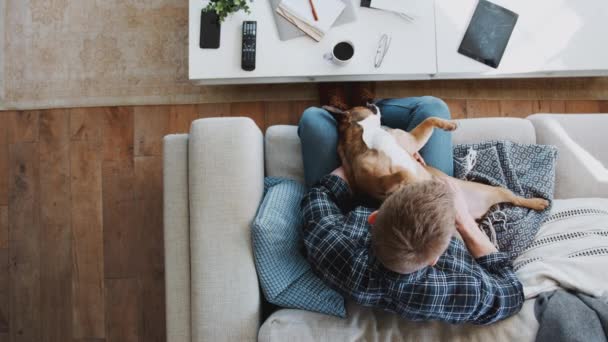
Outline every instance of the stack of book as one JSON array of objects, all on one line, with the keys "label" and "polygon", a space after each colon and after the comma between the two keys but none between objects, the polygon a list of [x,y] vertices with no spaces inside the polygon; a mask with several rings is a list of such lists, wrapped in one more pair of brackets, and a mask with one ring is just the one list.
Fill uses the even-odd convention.
[{"label": "stack of book", "polygon": [[344,1],[338,0],[282,0],[276,10],[279,15],[280,15],[311,37],[317,41],[320,41],[326,33],[332,26],[345,9]]}]

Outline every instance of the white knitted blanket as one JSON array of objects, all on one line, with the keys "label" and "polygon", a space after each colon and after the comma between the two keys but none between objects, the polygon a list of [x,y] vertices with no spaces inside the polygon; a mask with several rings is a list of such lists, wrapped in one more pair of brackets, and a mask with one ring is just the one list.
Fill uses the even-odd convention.
[{"label": "white knitted blanket", "polygon": [[596,297],[608,297],[608,199],[570,199],[568,200],[555,200],[549,217],[544,221],[533,242],[527,249],[514,260],[514,267],[518,276],[524,287],[526,299],[534,297],[543,292],[550,291],[560,288],[569,289]]}]

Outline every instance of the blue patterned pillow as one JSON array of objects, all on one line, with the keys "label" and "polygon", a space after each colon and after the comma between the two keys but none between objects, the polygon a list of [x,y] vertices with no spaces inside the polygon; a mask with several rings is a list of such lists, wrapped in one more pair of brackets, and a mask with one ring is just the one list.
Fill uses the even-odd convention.
[{"label": "blue patterned pillow", "polygon": [[300,208],[300,203],[306,191],[304,186],[292,180],[270,177],[266,177],[265,182],[265,194],[255,219],[252,225],[252,235],[255,264],[263,293],[269,302],[282,307],[301,309],[342,317],[346,316],[344,298],[338,293],[327,286],[313,272],[308,262],[302,253],[303,245],[301,234],[301,227],[303,223]]}]

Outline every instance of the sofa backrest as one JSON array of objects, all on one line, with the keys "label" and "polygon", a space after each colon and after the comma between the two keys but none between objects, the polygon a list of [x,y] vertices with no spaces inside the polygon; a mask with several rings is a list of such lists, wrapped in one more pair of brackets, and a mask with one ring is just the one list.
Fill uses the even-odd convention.
[{"label": "sofa backrest", "polygon": [[[524,144],[536,144],[536,139],[534,127],[529,120],[515,118],[479,118],[459,120],[459,128],[453,133],[453,140],[454,144],[474,143],[491,140],[507,140]],[[267,176],[286,177],[295,179],[302,182],[304,178],[301,148],[296,126],[279,125],[269,127],[265,136],[265,167]]]}]

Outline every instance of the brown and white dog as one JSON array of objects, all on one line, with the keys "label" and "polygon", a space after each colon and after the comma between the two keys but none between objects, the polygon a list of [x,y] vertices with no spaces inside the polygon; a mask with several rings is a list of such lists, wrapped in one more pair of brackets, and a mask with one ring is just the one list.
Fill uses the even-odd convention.
[{"label": "brown and white dog", "polygon": [[346,111],[328,106],[322,107],[334,115],[338,123],[339,138],[338,151],[347,180],[354,192],[370,196],[375,199],[382,201],[402,186],[435,178],[452,184],[461,190],[468,205],[470,214],[476,219],[482,218],[493,205],[506,202],[536,210],[544,210],[550,204],[545,199],[539,198],[528,199],[516,195],[507,189],[453,178],[438,170],[425,164],[418,152],[429,140],[435,128],[452,131],[457,128],[456,122],[433,117],[427,118],[410,132],[382,127],[380,121],[381,113],[378,107],[370,104],[365,107],[355,107]]}]

